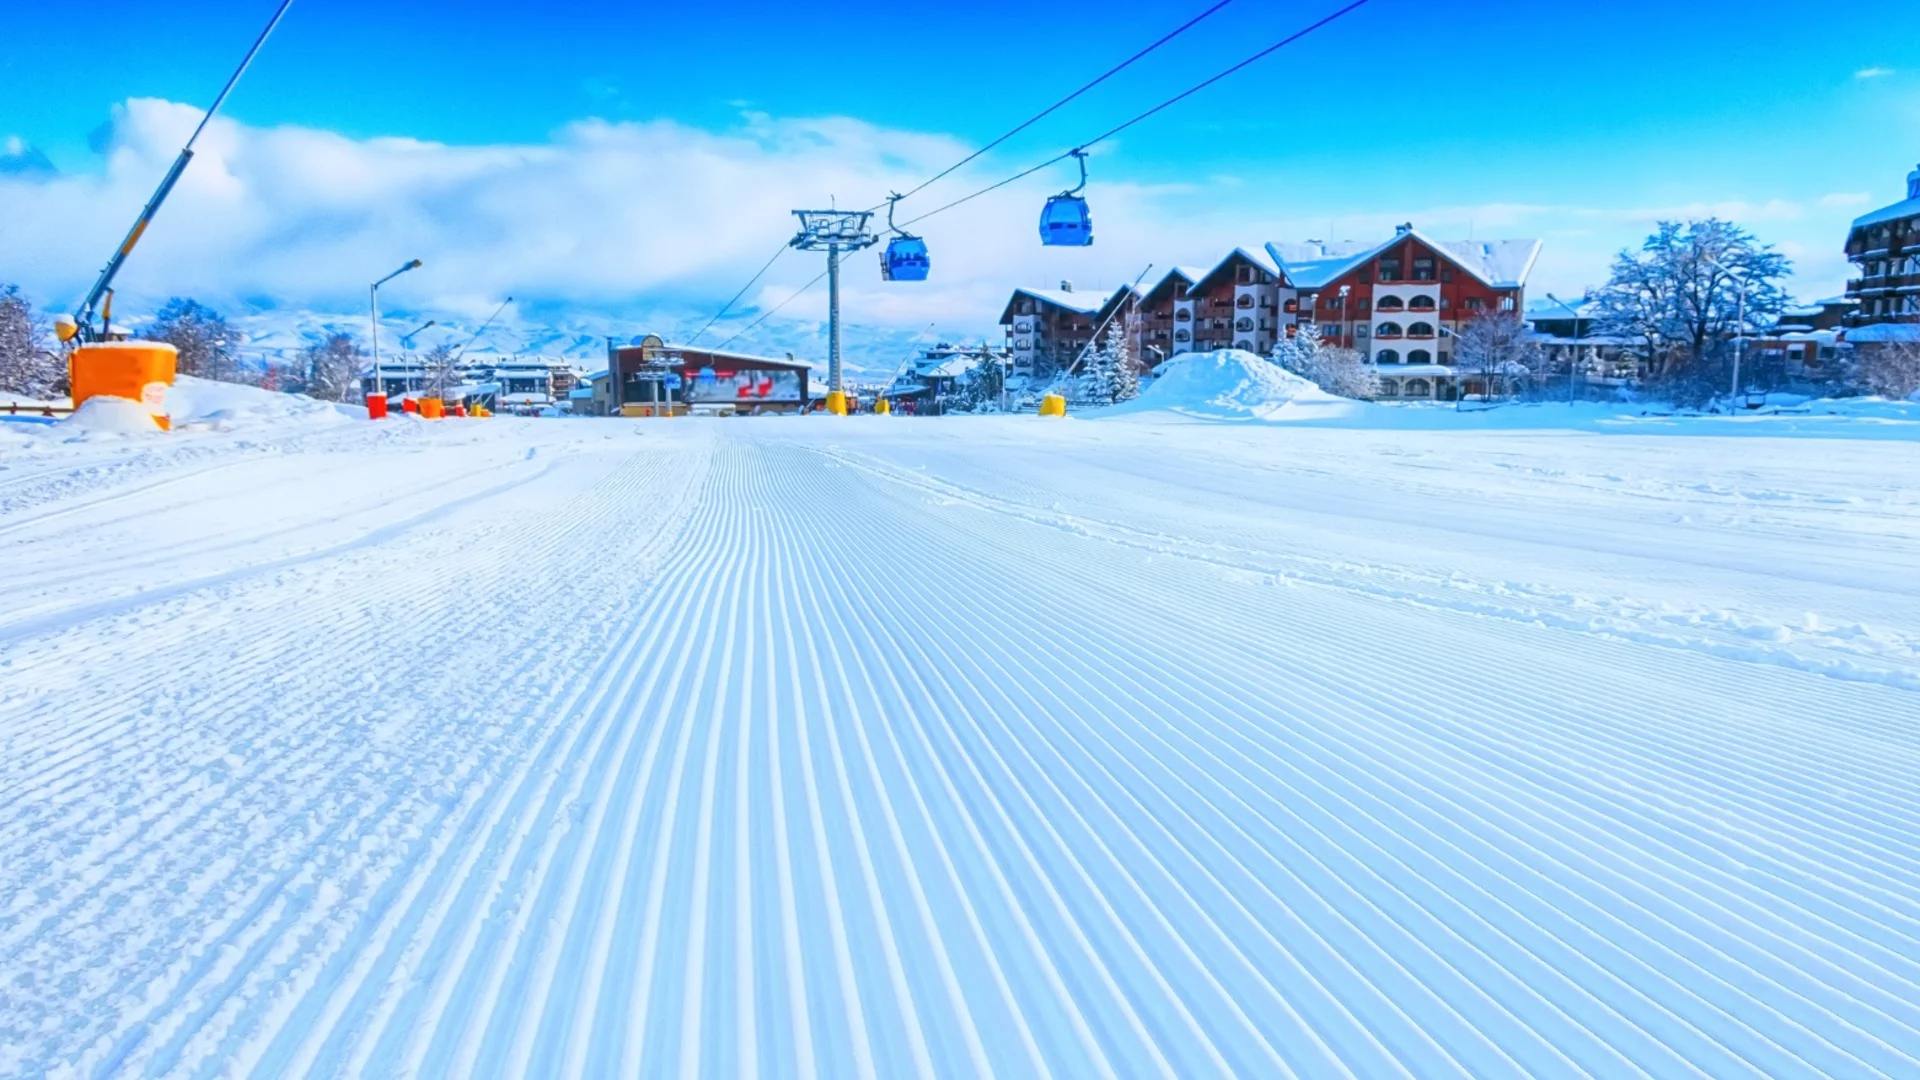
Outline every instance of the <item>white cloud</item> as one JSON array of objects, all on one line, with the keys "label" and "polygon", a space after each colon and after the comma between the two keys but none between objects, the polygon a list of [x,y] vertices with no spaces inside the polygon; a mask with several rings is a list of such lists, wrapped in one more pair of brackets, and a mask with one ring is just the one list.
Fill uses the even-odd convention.
[{"label": "white cloud", "polygon": [[1886,77],[1895,74],[1894,69],[1880,66],[1873,66],[1858,70],[1854,74],[1855,79],[1873,79]]},{"label": "white cloud", "polygon": [[[457,147],[403,138],[354,139],[310,128],[252,128],[221,119],[204,136],[196,160],[122,276],[119,310],[128,316],[178,294],[228,306],[256,302],[347,313],[364,304],[366,284],[412,256],[427,265],[383,290],[383,308],[475,322],[511,293],[522,317],[593,323],[597,331],[691,333],[793,233],[795,206],[867,206],[960,158],[968,148],[945,136],[889,129],[846,118],[793,120],[748,113],[736,129],[717,133],[672,123],[575,122],[539,144]],[[1572,292],[1602,279],[1612,253],[1638,243],[1656,220],[1717,215],[1752,227],[1766,239],[1839,247],[1846,221],[1832,195],[1813,205],[1783,199],[1721,200],[1674,206],[1592,207],[1506,203],[1368,209],[1291,205],[1261,178],[1140,186],[1115,179],[1124,162],[1097,160],[1089,196],[1099,245],[1091,249],[1044,249],[1034,232],[1041,200],[1076,180],[1068,164],[992,193],[918,226],[933,250],[933,278],[922,285],[880,283],[874,251],[851,255],[842,279],[851,350],[888,351],[932,324],[941,336],[988,337],[1011,286],[1074,280],[1082,290],[1112,289],[1152,265],[1209,264],[1231,246],[1275,239],[1363,239],[1386,235],[1403,220],[1441,236],[1542,236],[1547,242],[1535,286]],[[83,292],[199,118],[190,106],[137,98],[116,110],[99,173],[0,178],[1,274],[63,308]],[[803,294],[740,345],[818,355],[825,288]],[[790,252],[707,341],[717,341],[800,289],[823,269],[823,257]],[[928,210],[1028,163],[986,159],[902,206],[903,218]]]},{"label": "white cloud", "polygon": [[1840,208],[1857,207],[1867,205],[1873,201],[1873,194],[1866,192],[1843,192],[1827,194],[1818,201],[1822,207]]}]

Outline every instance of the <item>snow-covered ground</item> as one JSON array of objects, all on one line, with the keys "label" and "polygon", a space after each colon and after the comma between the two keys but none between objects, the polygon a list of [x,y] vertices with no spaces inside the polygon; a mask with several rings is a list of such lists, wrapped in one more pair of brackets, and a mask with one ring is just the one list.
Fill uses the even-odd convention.
[{"label": "snow-covered ground", "polygon": [[1901,404],[1728,419],[1629,417],[1617,410],[1345,408],[1200,408],[1219,394],[1196,385],[1183,398],[1102,418],[363,421],[332,408],[194,407],[173,436],[0,422],[0,1075],[1417,1076],[1920,1076],[1920,419]]}]

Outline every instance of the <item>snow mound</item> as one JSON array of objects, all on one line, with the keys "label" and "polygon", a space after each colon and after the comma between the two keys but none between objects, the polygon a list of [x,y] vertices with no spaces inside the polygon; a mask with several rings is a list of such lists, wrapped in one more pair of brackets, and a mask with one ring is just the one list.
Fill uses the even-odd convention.
[{"label": "snow mound", "polygon": [[104,434],[158,434],[160,430],[143,404],[129,399],[107,396],[96,396],[87,400],[67,418],[58,423],[62,429]]},{"label": "snow mound", "polygon": [[231,383],[179,376],[168,394],[168,407],[175,429],[196,426],[218,431],[264,428],[282,429],[327,426],[366,416],[365,408],[318,401],[309,397]]},{"label": "snow mound", "polygon": [[1337,415],[1358,406],[1356,402],[1327,393],[1310,382],[1252,353],[1230,349],[1183,356],[1161,365],[1158,377],[1133,401],[1104,410],[1101,415],[1171,412],[1187,416],[1224,420],[1286,420],[1320,418]]}]

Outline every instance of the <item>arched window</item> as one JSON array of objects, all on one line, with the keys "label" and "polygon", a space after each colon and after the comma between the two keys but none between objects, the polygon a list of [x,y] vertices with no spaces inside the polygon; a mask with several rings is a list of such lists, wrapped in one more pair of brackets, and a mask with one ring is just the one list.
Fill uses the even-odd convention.
[{"label": "arched window", "polygon": [[1175,310],[1174,317],[1175,321],[1180,322],[1186,322],[1191,320],[1192,316],[1190,310],[1183,308]]},{"label": "arched window", "polygon": [[1384,398],[1399,396],[1398,381],[1393,379],[1382,379],[1379,383],[1378,396]]},{"label": "arched window", "polygon": [[1379,325],[1375,330],[1374,337],[1379,338],[1398,338],[1402,336],[1402,328],[1398,323],[1386,322]]},{"label": "arched window", "polygon": [[1397,296],[1382,296],[1376,300],[1375,305],[1376,309],[1381,311],[1402,310],[1404,302]]},{"label": "arched window", "polygon": [[1414,322],[1407,328],[1407,336],[1417,338],[1430,338],[1436,336],[1433,324],[1426,322]]},{"label": "arched window", "polygon": [[1243,308],[1250,308],[1254,306],[1254,297],[1250,294],[1241,294],[1235,301],[1237,306]]},{"label": "arched window", "polygon": [[1412,397],[1430,397],[1432,392],[1430,383],[1424,379],[1415,378],[1407,380],[1405,387],[1405,396]]},{"label": "arched window", "polygon": [[1243,332],[1254,330],[1254,320],[1250,317],[1241,317],[1235,324],[1236,329]]},{"label": "arched window", "polygon": [[1246,339],[1240,339],[1234,343],[1234,348],[1243,351],[1253,352],[1252,342]]},{"label": "arched window", "polygon": [[1426,350],[1411,350],[1406,361],[1410,364],[1430,364],[1432,361],[1431,353]]},{"label": "arched window", "polygon": [[[1282,307],[1285,312],[1290,314],[1297,313],[1299,309],[1299,303],[1297,299],[1287,299]],[[1916,257],[1916,262],[1920,264],[1920,257]]]},{"label": "arched window", "polygon": [[1396,350],[1390,349],[1384,349],[1378,351],[1375,355],[1376,363],[1383,364],[1398,364],[1401,360]]},{"label": "arched window", "polygon": [[1435,309],[1436,305],[1434,298],[1430,296],[1420,295],[1411,298],[1408,303],[1408,309],[1419,311],[1431,311]]},{"label": "arched window", "polygon": [[1182,327],[1175,330],[1174,335],[1174,340],[1181,342],[1188,342],[1191,338],[1191,333],[1187,328]]}]

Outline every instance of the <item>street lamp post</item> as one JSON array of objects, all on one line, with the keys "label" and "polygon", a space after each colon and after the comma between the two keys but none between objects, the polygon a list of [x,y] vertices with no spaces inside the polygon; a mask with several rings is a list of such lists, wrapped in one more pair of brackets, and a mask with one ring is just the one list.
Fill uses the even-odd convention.
[{"label": "street lamp post", "polygon": [[1734,355],[1729,393],[1732,398],[1740,397],[1740,375],[1743,359],[1746,332],[1745,307],[1751,273],[1744,269],[1728,267],[1707,256],[1705,261],[1739,282],[1736,334],[1734,345]]},{"label": "street lamp post", "polygon": [[1580,357],[1581,327],[1580,315],[1578,310],[1560,299],[1549,291],[1546,297],[1573,316],[1574,332],[1573,352],[1569,360],[1569,402],[1570,408],[1575,404],[1576,380],[1576,370]]},{"label": "street lamp post", "polygon": [[374,392],[384,394],[384,386],[381,369],[378,336],[378,317],[377,292],[379,287],[399,275],[420,267],[423,261],[416,258],[390,274],[375,282],[370,287],[370,305],[371,337],[373,357],[373,377],[375,388]]},{"label": "street lamp post", "polygon": [[1342,284],[1338,290],[1342,312],[1343,332],[1343,344],[1347,347],[1357,347],[1357,342],[1352,342],[1352,322],[1349,298],[1351,293],[1351,285]]}]

